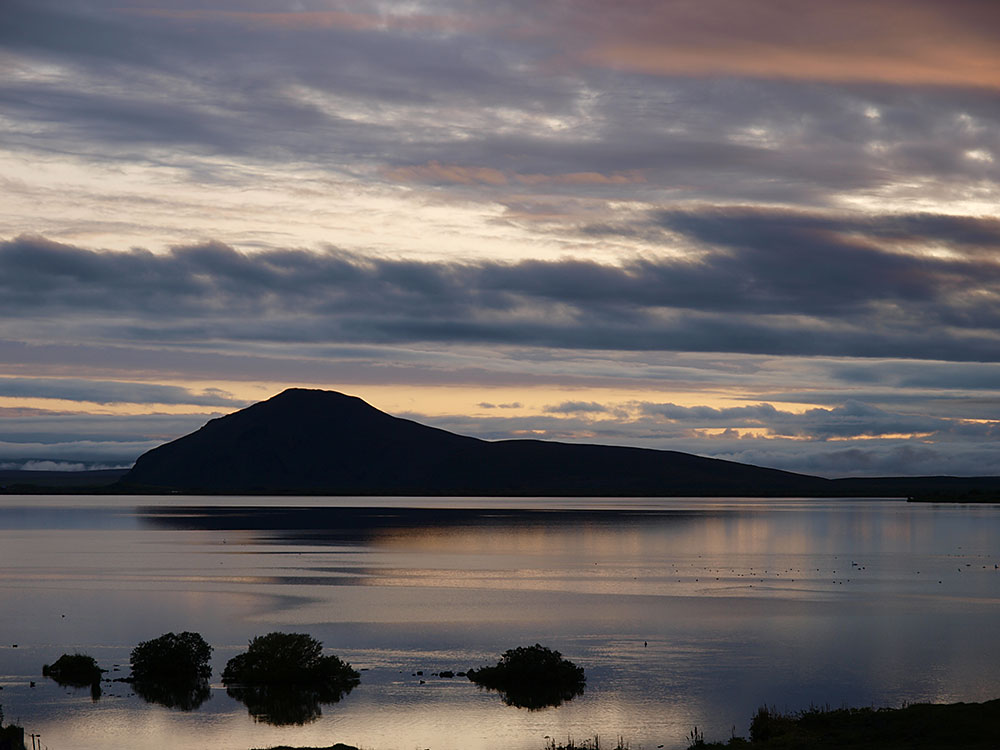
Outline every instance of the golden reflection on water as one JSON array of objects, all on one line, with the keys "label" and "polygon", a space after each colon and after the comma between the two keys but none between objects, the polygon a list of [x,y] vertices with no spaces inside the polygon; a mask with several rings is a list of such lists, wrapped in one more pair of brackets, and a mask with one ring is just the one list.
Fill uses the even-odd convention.
[{"label": "golden reflection on water", "polygon": [[[938,509],[894,503],[771,501],[637,501],[632,513],[571,513],[571,501],[555,501],[551,512],[522,512],[510,507],[469,517],[385,512],[375,524],[345,508],[342,530],[335,512],[321,526],[241,528],[209,513],[164,512],[58,515],[5,514],[0,501],[0,544],[0,639],[21,641],[18,650],[0,644],[0,682],[11,680],[3,698],[46,733],[51,747],[159,747],[240,749],[282,744],[323,746],[339,740],[378,750],[431,746],[437,750],[542,749],[545,737],[624,736],[636,745],[680,747],[694,723],[723,738],[762,701],[868,705],[939,698],[971,700],[1000,695],[993,664],[1000,662],[1000,647],[994,645],[1000,582],[1000,513],[995,509]],[[219,690],[195,713],[172,712],[107,692],[98,704],[40,686],[32,694],[26,683],[59,648],[81,648],[121,664],[136,641],[183,629],[200,630],[216,648],[216,670],[254,635],[280,628],[315,634],[364,671],[361,686],[315,723],[289,732],[255,723]],[[487,663],[506,648],[538,640],[552,645],[589,668],[586,695],[550,712],[518,712],[463,681],[416,680],[416,669],[462,669]],[[37,710],[22,700],[41,696]]]}]

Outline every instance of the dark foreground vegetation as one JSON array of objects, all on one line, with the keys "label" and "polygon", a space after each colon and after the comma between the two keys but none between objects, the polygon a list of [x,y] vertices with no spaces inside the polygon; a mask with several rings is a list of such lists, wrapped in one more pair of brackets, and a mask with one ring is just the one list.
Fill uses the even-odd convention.
[{"label": "dark foreground vegetation", "polygon": [[137,682],[185,682],[202,679],[208,679],[211,675],[211,668],[209,664],[212,649],[199,633],[185,631],[179,634],[167,633],[153,640],[142,642],[131,651],[132,678]]},{"label": "dark foreground vegetation", "polygon": [[20,726],[12,724],[4,727],[4,715],[2,705],[0,705],[0,750],[24,750],[24,728]]},{"label": "dark foreground vegetation", "polygon": [[[755,750],[982,750],[1000,748],[1000,699],[980,703],[916,704],[898,708],[815,708],[795,713],[783,713],[764,705],[751,720],[748,739],[734,736],[724,741],[707,742],[697,727],[688,735],[689,749],[728,748]],[[252,639],[246,652],[229,659],[221,677],[229,695],[245,703],[253,719],[276,725],[303,724],[320,717],[320,704],[335,703],[360,683],[360,674],[336,656],[323,654],[322,643],[305,634],[275,632]],[[120,681],[132,682],[137,694],[149,701],[185,710],[196,708],[209,696],[211,648],[197,632],[169,633],[136,646],[131,655],[132,675]],[[531,710],[555,706],[584,693],[585,671],[547,647],[537,644],[505,651],[496,665],[467,671],[470,680],[481,687],[499,692],[506,704]],[[84,654],[63,654],[53,665],[43,665],[44,675],[65,685],[98,687],[104,672],[92,657]],[[3,712],[0,706],[0,750],[23,750],[24,729],[16,726],[3,727]],[[551,738],[543,750],[601,750],[599,737],[577,744],[569,738],[564,745]],[[339,743],[317,748],[274,747],[268,750],[358,750],[350,745]],[[612,750],[628,750],[629,744],[620,736]],[[454,673],[445,670],[440,677],[454,677]]]},{"label": "dark foreground vegetation", "polygon": [[210,660],[212,649],[199,633],[185,631],[179,634],[167,633],[158,638],[140,643],[131,653],[132,674],[129,679],[136,693],[148,702],[183,710],[193,710],[201,706],[211,695],[209,681],[211,674]]},{"label": "dark foreground vegetation", "polygon": [[468,678],[476,684],[486,688],[498,691],[507,705],[534,710],[556,706],[584,693],[585,684],[584,669],[563,658],[559,652],[536,644],[529,647],[520,647],[506,651],[495,666],[468,670]]},{"label": "dark foreground vegetation", "polygon": [[43,676],[52,679],[59,685],[74,687],[90,687],[92,700],[96,701],[100,699],[102,692],[101,682],[104,671],[98,665],[95,659],[89,655],[76,653],[76,654],[64,654],[51,665],[45,664],[42,669]]},{"label": "dark foreground vegetation", "polygon": [[[689,750],[711,750],[725,748],[757,750],[994,750],[1000,746],[1000,699],[982,703],[916,704],[901,708],[813,709],[793,714],[782,714],[768,707],[759,709],[750,725],[750,740],[735,736],[724,742],[705,742],[697,728],[689,736]],[[569,739],[563,744],[551,738],[541,750],[601,750],[602,744],[599,737],[579,743]],[[338,743],[329,747],[313,748],[274,747],[266,750],[359,750],[355,747]],[[619,736],[609,750],[628,750],[629,744]]]},{"label": "dark foreground vegetation", "polygon": [[95,659],[89,655],[76,653],[76,654],[64,654],[51,665],[43,665],[42,672],[43,676],[49,677],[59,684],[80,687],[89,686],[100,682],[104,671],[98,665]]},{"label": "dark foreground vegetation", "polygon": [[336,703],[360,683],[360,674],[336,655],[322,655],[322,643],[305,634],[273,632],[251,640],[247,651],[229,660],[222,674],[222,680],[230,696],[244,703],[253,719],[276,725],[306,724],[321,716],[321,704]]},{"label": "dark foreground vegetation", "polygon": [[778,750],[909,750],[922,748],[927,750],[994,749],[1000,746],[1000,698],[984,703],[916,704],[897,709],[877,708],[812,709],[793,714],[784,714],[763,706],[753,718],[750,727],[750,740],[736,736],[724,742],[706,742],[696,728],[692,733],[690,750],[717,748],[736,748]]}]

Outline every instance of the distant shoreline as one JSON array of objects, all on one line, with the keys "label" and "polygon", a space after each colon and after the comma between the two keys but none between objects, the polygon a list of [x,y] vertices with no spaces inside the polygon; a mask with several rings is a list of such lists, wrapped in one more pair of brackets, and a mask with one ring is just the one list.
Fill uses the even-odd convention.
[{"label": "distant shoreline", "polygon": [[129,469],[105,469],[92,471],[30,471],[0,470],[0,495],[132,495],[189,497],[204,496],[345,497],[466,497],[635,497],[658,498],[691,497],[715,498],[719,497],[893,499],[917,503],[976,504],[1000,504],[1000,477],[884,477],[831,479],[829,492],[778,492],[764,488],[758,493],[744,491],[727,493],[717,491],[673,493],[612,493],[553,492],[513,493],[506,491],[467,493],[442,493],[419,487],[406,492],[345,492],[314,490],[262,490],[258,491],[209,489],[201,490],[182,490],[129,484],[125,479]]}]

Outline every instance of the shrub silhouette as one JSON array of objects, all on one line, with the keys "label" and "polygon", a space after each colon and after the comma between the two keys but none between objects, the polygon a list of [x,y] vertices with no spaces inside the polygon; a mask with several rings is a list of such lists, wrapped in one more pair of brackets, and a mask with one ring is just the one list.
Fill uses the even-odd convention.
[{"label": "shrub silhouette", "polygon": [[323,656],[322,643],[306,634],[273,632],[263,636],[258,636],[250,641],[247,652],[238,655],[229,660],[221,677],[224,684],[237,683],[269,685],[299,684],[304,685],[333,684],[353,687],[359,683],[359,673],[335,655]]},{"label": "shrub silhouette", "polygon": [[136,682],[147,682],[165,684],[182,684],[208,679],[211,675],[211,669],[209,665],[212,649],[198,633],[185,631],[179,634],[169,632],[153,640],[142,642],[131,651],[132,680]]},{"label": "shrub silhouette", "polygon": [[211,697],[208,680],[211,675],[210,660],[212,649],[199,633],[185,631],[179,634],[170,632],[150,641],[142,642],[131,651],[132,675],[129,679],[138,695],[148,702],[186,711],[195,709]]},{"label": "shrub silhouette", "polygon": [[360,674],[335,655],[322,655],[322,643],[306,634],[273,632],[250,640],[248,651],[229,660],[222,674],[222,680],[230,696],[243,702],[254,719],[276,725],[305,724],[321,716],[320,704],[336,703],[360,682]]},{"label": "shrub silhouette", "polygon": [[536,643],[529,647],[520,647],[506,651],[496,666],[469,670],[468,678],[480,686],[498,691],[506,704],[533,710],[556,706],[583,693],[585,684],[584,669],[563,658],[560,653]]},{"label": "shrub silhouette", "polygon": [[102,671],[93,657],[83,654],[62,654],[53,665],[43,665],[42,672],[43,676],[49,677],[59,684],[80,687],[90,686],[100,682]]}]

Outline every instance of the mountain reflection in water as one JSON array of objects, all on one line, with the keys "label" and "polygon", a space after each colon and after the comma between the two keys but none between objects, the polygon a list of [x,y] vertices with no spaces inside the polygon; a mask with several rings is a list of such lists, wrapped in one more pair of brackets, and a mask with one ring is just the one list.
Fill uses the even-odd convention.
[{"label": "mountain reflection in water", "polygon": [[[816,705],[899,705],[904,702],[987,700],[1000,694],[995,664],[1000,663],[1000,568],[1000,508],[916,505],[893,501],[574,498],[251,498],[6,496],[0,499],[0,676],[5,714],[44,736],[49,747],[176,749],[330,745],[334,740],[377,750],[419,746],[445,750],[539,750],[549,737],[625,736],[632,746],[682,748],[694,725],[715,738],[741,732],[761,702],[790,710]],[[209,699],[147,702],[120,683],[105,683],[101,700],[37,677],[40,666],[60,653],[80,649],[124,677],[132,647],[165,631],[199,630],[214,648]],[[361,684],[337,702],[298,698],[270,708],[228,693],[217,681],[223,665],[254,637],[273,630],[308,632],[361,671]],[[464,679],[433,676],[491,664],[504,649],[538,642],[553,647],[587,670],[586,693],[541,712],[521,710]]]}]

